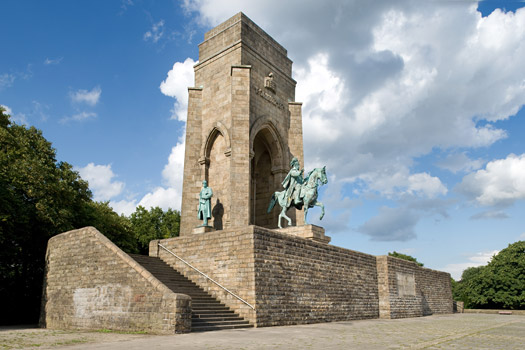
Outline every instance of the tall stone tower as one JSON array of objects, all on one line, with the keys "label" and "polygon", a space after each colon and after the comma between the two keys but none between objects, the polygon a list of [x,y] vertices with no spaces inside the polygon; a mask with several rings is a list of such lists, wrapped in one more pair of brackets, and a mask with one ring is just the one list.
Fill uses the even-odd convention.
[{"label": "tall stone tower", "polygon": [[[303,149],[301,103],[295,102],[295,82],[292,78],[292,62],[287,56],[287,51],[246,16],[239,13],[205,34],[204,42],[199,45],[199,63],[195,65],[195,87],[189,87],[189,95],[180,236],[191,234],[193,229],[202,223],[197,217],[198,200],[203,180],[207,180],[214,193],[212,200],[212,218],[208,223],[218,230],[251,225],[273,228],[277,227],[278,206],[268,215],[267,210],[272,193],[283,189],[281,183],[290,168],[289,164],[293,156],[297,157],[303,167]],[[303,215],[297,215],[296,225],[304,224]],[[290,212],[292,219],[295,213]]]}]

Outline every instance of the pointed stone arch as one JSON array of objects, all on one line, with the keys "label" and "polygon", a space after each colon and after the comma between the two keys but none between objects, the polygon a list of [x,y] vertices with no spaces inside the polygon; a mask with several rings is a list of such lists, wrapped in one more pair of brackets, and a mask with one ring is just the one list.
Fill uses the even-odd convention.
[{"label": "pointed stone arch", "polygon": [[280,190],[280,184],[286,173],[285,158],[283,143],[280,135],[277,129],[270,121],[260,118],[255,122],[250,131],[250,155],[251,159],[250,174],[251,181],[250,198],[250,223],[256,225],[269,228],[277,228],[278,209],[267,214],[268,205],[271,197],[274,192]]},{"label": "pointed stone arch", "polygon": [[230,195],[230,173],[224,169],[230,169],[231,144],[228,129],[220,122],[216,122],[214,126],[207,132],[205,141],[201,147],[199,163],[201,166],[201,177],[206,180],[213,191],[212,205],[212,217],[209,222],[215,229],[220,230],[229,226],[230,218],[230,211],[225,209],[230,207],[231,200]]},{"label": "pointed stone arch", "polygon": [[227,128],[218,120],[214,125],[205,135],[207,135],[205,142],[203,142],[201,146],[200,157],[199,162],[201,165],[209,162],[209,157],[213,143],[219,133],[223,137],[226,145],[226,148],[224,152],[225,156],[229,157],[231,154],[231,141],[229,133]]}]

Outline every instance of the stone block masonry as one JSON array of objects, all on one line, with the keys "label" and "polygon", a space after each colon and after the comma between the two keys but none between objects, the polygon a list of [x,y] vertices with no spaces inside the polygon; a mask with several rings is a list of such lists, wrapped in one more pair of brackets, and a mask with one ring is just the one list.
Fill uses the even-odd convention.
[{"label": "stone block masonry", "polygon": [[66,232],[51,238],[48,243],[41,318],[41,326],[52,329],[107,329],[125,331],[136,331],[165,334],[184,333],[191,331],[191,299],[188,295],[174,293],[93,227],[87,227],[82,229]]},{"label": "stone block masonry", "polygon": [[421,267],[416,263],[389,256],[377,256],[378,286],[379,293],[380,315],[381,318],[397,318],[416,317],[437,314],[453,313],[453,305],[450,274]]},{"label": "stone block masonry", "polygon": [[[150,244],[150,255],[158,256],[257,327],[375,318],[400,318],[452,312],[452,299],[449,274],[419,267],[417,264],[390,257],[378,257],[350,250],[256,226],[247,226],[233,229],[155,241]],[[214,284],[156,245],[160,243],[255,307],[255,311]]]}]

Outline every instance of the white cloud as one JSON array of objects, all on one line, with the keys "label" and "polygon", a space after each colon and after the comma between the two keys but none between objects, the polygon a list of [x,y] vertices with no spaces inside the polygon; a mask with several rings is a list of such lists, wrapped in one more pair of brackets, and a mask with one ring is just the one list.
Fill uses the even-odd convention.
[{"label": "white cloud", "polygon": [[164,33],[164,24],[165,24],[164,20],[160,20],[159,22],[153,24],[151,30],[146,32],[142,38],[146,41],[151,40],[155,43],[156,43],[163,37]]},{"label": "white cloud", "polygon": [[16,78],[15,75],[6,73],[0,75],[0,89],[6,88],[12,86]]},{"label": "white cloud", "polygon": [[180,206],[182,197],[181,192],[174,188],[168,187],[169,188],[157,187],[151,192],[147,194],[140,200],[139,205],[140,205],[148,209],[151,207],[155,207],[158,206],[165,210],[169,208],[180,210]]},{"label": "white cloud", "polygon": [[183,171],[184,166],[185,146],[185,142],[179,142],[172,150],[168,159],[168,164],[166,164],[162,172],[162,175],[165,181],[168,186],[178,190],[180,192],[182,191]]},{"label": "white cloud", "polygon": [[188,58],[183,62],[176,62],[171,70],[168,72],[167,77],[160,85],[160,90],[164,95],[172,97],[176,99],[176,101],[172,110],[172,119],[176,119],[180,121],[186,121],[188,104],[188,87],[194,87],[194,73],[193,66],[197,63],[190,58]]},{"label": "white cloud", "polygon": [[464,194],[471,199],[475,199],[479,204],[489,206],[507,206],[513,204],[516,200],[525,199],[525,159],[525,154],[518,156],[511,153],[507,158],[495,160],[488,163],[484,169],[479,170],[464,177],[461,183],[457,186],[457,190]]},{"label": "white cloud", "polygon": [[406,241],[416,237],[415,227],[420,218],[418,214],[413,211],[406,208],[395,208],[383,207],[379,209],[379,214],[366,222],[357,229],[360,232],[370,236],[373,241]]},{"label": "white cloud", "polygon": [[485,161],[481,159],[471,159],[467,156],[465,152],[460,153],[453,153],[449,154],[446,158],[439,161],[435,164],[439,167],[451,171],[452,173],[465,172],[476,170],[482,167]]},{"label": "white cloud", "polygon": [[427,198],[434,198],[441,195],[445,195],[448,191],[445,185],[441,182],[439,178],[426,173],[417,173],[410,175],[409,169],[405,167],[396,166],[392,166],[376,171],[372,171],[367,174],[360,175],[360,178],[369,183],[369,189],[376,191],[383,195],[390,197],[407,194]]},{"label": "white cloud", "polygon": [[493,256],[498,254],[500,252],[497,250],[491,250],[493,251],[488,251],[476,253],[467,257],[467,262],[449,264],[444,267],[439,269],[443,271],[449,272],[453,278],[457,281],[461,279],[462,272],[466,269],[470,267],[476,267],[486,265],[491,260]]},{"label": "white cloud", "polygon": [[97,116],[97,114],[93,112],[88,112],[84,111],[73,115],[69,117],[65,117],[60,120],[60,123],[66,123],[72,121],[82,121],[91,119],[95,119]]},{"label": "white cloud", "polygon": [[158,206],[164,210],[170,209],[180,210],[182,198],[182,188],[185,148],[184,143],[185,135],[183,134],[176,145],[172,149],[167,163],[162,171],[162,176],[166,187],[157,187],[143,196],[137,203],[137,199],[128,199],[117,201],[111,201],[110,205],[118,214],[131,215],[139,204],[147,209]]},{"label": "white cloud", "polygon": [[28,123],[27,119],[25,114],[21,113],[16,113],[16,114],[12,112],[11,108],[8,108],[10,107],[4,105],[0,105],[0,106],[4,107],[5,111],[5,113],[11,116],[10,120],[20,125],[27,125]]},{"label": "white cloud", "polygon": [[10,109],[8,106],[0,104],[0,106],[4,108],[5,112],[5,114],[7,114],[11,115],[12,113],[11,107]]},{"label": "white cloud", "polygon": [[136,200],[130,200],[132,201],[126,200],[114,201],[112,200],[109,204],[113,209],[116,213],[123,215],[129,216],[136,210],[137,204]]},{"label": "white cloud", "polygon": [[525,240],[525,232],[523,232],[519,237],[520,240]]},{"label": "white cloud", "polygon": [[[314,2],[305,7],[301,0],[254,2],[231,1],[219,3],[209,0],[185,0],[185,10],[197,12],[201,23],[216,25],[241,9],[286,48],[293,58],[298,100],[302,99],[305,148],[305,160],[316,164],[322,161],[342,181],[364,181],[373,190],[389,192],[393,196],[409,194],[429,197],[446,194],[446,188],[438,178],[427,173],[411,174],[411,168],[415,158],[428,154],[435,149],[455,153],[458,149],[486,147],[507,136],[505,131],[494,126],[492,122],[512,117],[525,102],[525,67],[522,63],[525,51],[525,9],[506,13],[496,11],[484,19],[476,9],[476,2],[397,1],[351,2],[346,1]],[[478,169],[482,164],[482,160],[473,160],[461,167],[452,157],[443,166],[457,172]]]},{"label": "white cloud", "polygon": [[44,62],[44,65],[55,65],[61,63],[61,62],[63,59],[63,57],[61,57],[54,59],[46,58]]},{"label": "white cloud", "polygon": [[469,218],[472,220],[493,219],[505,219],[509,218],[509,215],[502,211],[498,210],[487,210],[489,211],[484,211],[474,215]]},{"label": "white cloud", "polygon": [[107,201],[119,195],[122,191],[124,187],[124,183],[119,181],[113,181],[113,178],[116,176],[113,172],[110,164],[106,165],[96,165],[93,163],[89,163],[88,165],[82,168],[75,168],[83,179],[89,182],[89,186],[93,193],[94,199],[96,201]]},{"label": "white cloud", "polygon": [[91,90],[90,91],[81,89],[77,91],[69,93],[71,100],[75,103],[84,103],[91,106],[95,106],[99,101],[102,92],[100,87],[96,87]]}]

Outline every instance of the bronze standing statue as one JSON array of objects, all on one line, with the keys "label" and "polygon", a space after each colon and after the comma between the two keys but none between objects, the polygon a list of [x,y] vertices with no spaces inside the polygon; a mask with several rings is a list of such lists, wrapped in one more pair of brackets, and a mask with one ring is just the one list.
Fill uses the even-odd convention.
[{"label": "bronze standing statue", "polygon": [[273,194],[268,207],[268,214],[278,202],[281,207],[281,211],[278,220],[278,227],[282,229],[281,220],[284,217],[288,222],[289,227],[292,223],[291,220],[286,214],[287,210],[292,206],[300,210],[304,207],[304,219],[306,225],[308,209],[316,206],[320,206],[322,211],[320,217],[321,221],[325,213],[323,204],[317,200],[318,193],[317,189],[319,185],[323,185],[328,182],[326,174],[326,167],[320,168],[316,168],[308,173],[307,177],[303,177],[304,169],[300,169],[299,162],[295,156],[290,163],[291,169],[282,183],[285,191],[277,191]]},{"label": "bronze standing statue", "polygon": [[200,226],[208,226],[208,221],[211,217],[211,197],[213,196],[213,192],[211,188],[207,186],[207,182],[205,179],[203,182],[203,187],[200,192],[199,199],[199,203],[197,208],[198,212],[198,216],[199,220],[203,220],[205,222]]}]

